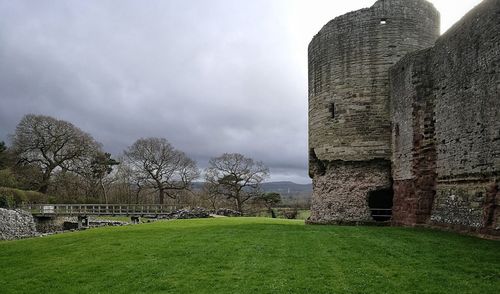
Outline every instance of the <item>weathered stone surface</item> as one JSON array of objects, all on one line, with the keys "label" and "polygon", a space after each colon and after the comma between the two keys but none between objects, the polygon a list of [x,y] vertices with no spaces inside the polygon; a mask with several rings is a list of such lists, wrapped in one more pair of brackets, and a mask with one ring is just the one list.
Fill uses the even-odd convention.
[{"label": "weathered stone surface", "polygon": [[[412,225],[425,223],[429,220],[435,193],[436,179],[436,150],[434,134],[435,130],[435,122],[434,113],[435,101],[432,94],[432,82],[427,74],[430,69],[426,61],[429,55],[430,50],[426,50],[411,54],[398,64],[402,68],[393,68],[391,72],[391,85],[404,84],[411,80],[411,87],[391,87],[391,93],[392,97],[391,110],[393,125],[392,137],[393,151],[392,165],[395,197],[393,211],[393,221],[398,224]],[[416,64],[406,64],[404,60],[412,58],[423,62]]]},{"label": "weathered stone surface", "polygon": [[349,223],[368,222],[373,221],[369,210],[368,201],[369,192],[378,190],[391,188],[391,181],[390,162],[383,160],[377,160],[375,161],[360,161],[354,162],[336,161],[328,163],[326,167],[326,172],[322,175],[316,175],[313,179],[313,194],[311,208],[311,215],[307,223],[333,224],[336,223]]},{"label": "weathered stone surface", "polygon": [[369,160],[378,158],[389,159],[391,155],[388,74],[389,68],[409,52],[432,46],[439,34],[439,14],[431,4],[424,0],[409,1],[397,0],[379,0],[370,8],[352,12],[336,18],[323,27],[310,43],[309,49],[309,145],[319,160],[337,160],[352,161]]},{"label": "weathered stone surface", "polygon": [[368,195],[370,191],[390,187],[391,129],[389,106],[389,68],[405,55],[410,52],[432,46],[439,33],[439,14],[431,4],[426,1],[379,0],[370,8],[352,12],[336,18],[323,27],[309,45],[309,140],[310,156],[309,171],[313,181],[313,196],[312,215],[308,222],[317,223],[346,222],[358,221],[362,222],[371,220],[368,208]]},{"label": "weathered stone surface", "polygon": [[487,192],[487,185],[475,183],[476,184],[461,184],[439,185],[434,202],[434,206],[432,212],[431,221],[438,223],[446,223],[456,225],[462,225],[474,228],[479,228],[483,227],[483,204],[485,200]]},{"label": "weathered stone surface", "polygon": [[9,210],[0,208],[0,240],[10,240],[29,237],[37,236],[37,233],[34,220],[31,214],[25,211],[21,210]]},{"label": "weathered stone surface", "polygon": [[500,179],[500,65],[500,0],[485,0],[468,14],[437,41],[434,47],[407,56],[393,67],[390,72],[391,79],[393,135],[393,175],[395,183],[394,222],[404,224],[427,223],[483,231],[487,229],[499,231],[498,186]]}]

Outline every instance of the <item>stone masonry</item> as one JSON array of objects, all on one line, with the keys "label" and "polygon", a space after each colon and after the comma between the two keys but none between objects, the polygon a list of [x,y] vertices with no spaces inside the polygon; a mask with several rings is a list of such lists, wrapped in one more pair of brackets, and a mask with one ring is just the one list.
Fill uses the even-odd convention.
[{"label": "stone masonry", "polygon": [[32,215],[28,212],[21,210],[11,210],[0,208],[0,240],[11,240],[16,239],[36,236],[37,234],[35,223]]},{"label": "stone masonry", "polygon": [[422,223],[495,234],[499,233],[500,221],[498,182],[500,177],[500,0],[485,0],[468,14],[445,34],[439,38],[433,47],[407,56],[392,68],[390,73],[391,79],[393,135],[393,171],[395,195],[394,204],[394,223],[410,225]]},{"label": "stone masonry", "polygon": [[353,223],[373,221],[370,211],[373,192],[388,189],[394,191],[392,223],[402,225],[425,225],[440,226],[489,234],[500,234],[500,191],[500,33],[500,0],[484,0],[444,35],[438,38],[439,14],[428,1],[379,0],[370,8],[348,13],[329,22],[314,38],[309,47],[309,117],[310,175],[313,180],[313,199],[310,223]]},{"label": "stone masonry", "polygon": [[423,0],[410,1],[398,0],[379,0],[370,8],[352,12],[336,18],[323,27],[309,45],[309,127],[310,175],[313,179],[313,193],[311,223],[364,222],[372,220],[368,203],[368,193],[372,191],[391,188],[391,125],[389,108],[389,68],[408,53],[431,46],[439,35],[439,14],[432,5]]}]

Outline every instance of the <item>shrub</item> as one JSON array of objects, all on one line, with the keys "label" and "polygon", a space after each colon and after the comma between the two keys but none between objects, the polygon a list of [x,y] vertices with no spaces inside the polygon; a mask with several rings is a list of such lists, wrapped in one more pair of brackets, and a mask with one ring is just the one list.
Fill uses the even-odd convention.
[{"label": "shrub", "polygon": [[28,191],[12,188],[0,187],[0,207],[8,208],[12,208],[20,206],[24,204],[50,203],[54,202],[54,198],[39,192],[32,191]]},{"label": "shrub", "polygon": [[0,208],[10,208],[14,206],[14,200],[12,196],[3,194],[0,194]]},{"label": "shrub", "polygon": [[14,202],[16,206],[22,205],[22,204],[26,203],[28,199],[25,191],[17,189],[12,189],[12,194],[14,198]]},{"label": "shrub", "polygon": [[296,219],[296,218],[298,214],[298,209],[296,208],[290,208],[292,209],[287,209],[283,210],[283,216],[287,219]]},{"label": "shrub", "polygon": [[13,173],[10,169],[4,169],[0,170],[0,187],[11,187],[13,188],[17,186],[19,184],[18,183]]},{"label": "shrub", "polygon": [[24,191],[26,196],[26,202],[31,204],[54,203],[55,203],[55,198],[51,196],[39,192],[33,191]]}]

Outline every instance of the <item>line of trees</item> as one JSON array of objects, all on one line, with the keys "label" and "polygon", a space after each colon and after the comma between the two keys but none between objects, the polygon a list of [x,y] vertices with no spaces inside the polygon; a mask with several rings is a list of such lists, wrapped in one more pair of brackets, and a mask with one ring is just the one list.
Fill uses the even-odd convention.
[{"label": "line of trees", "polygon": [[262,182],[269,177],[269,169],[262,163],[236,153],[228,153],[212,158],[204,172],[204,184],[202,189],[193,189],[193,184],[202,174],[198,168],[196,162],[181,151],[176,149],[164,138],[141,138],[128,147],[119,157],[113,158],[111,154],[104,151],[102,145],[89,134],[68,122],[44,115],[28,114],[22,118],[11,138],[13,146],[7,147],[4,142],[0,142],[0,187],[7,187],[25,190],[35,190],[46,195],[51,195],[52,202],[63,203],[138,203],[180,204],[213,208],[228,207],[243,212],[245,206],[262,205],[269,208],[279,202],[279,195],[263,194],[260,188]]}]

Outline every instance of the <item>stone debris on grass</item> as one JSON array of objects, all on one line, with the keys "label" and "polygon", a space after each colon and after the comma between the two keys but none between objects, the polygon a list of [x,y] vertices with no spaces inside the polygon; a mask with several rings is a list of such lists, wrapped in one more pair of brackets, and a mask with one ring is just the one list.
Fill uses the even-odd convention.
[{"label": "stone debris on grass", "polygon": [[161,216],[162,219],[184,219],[201,218],[205,218],[217,216],[228,216],[232,217],[241,216],[241,213],[237,211],[225,208],[220,208],[216,210],[208,210],[204,208],[198,207],[190,209],[180,209],[168,214]]},{"label": "stone debris on grass", "polygon": [[212,213],[216,215],[221,216],[235,217],[242,216],[241,212],[235,210],[224,208],[220,208],[216,210],[212,212]]},{"label": "stone debris on grass", "polygon": [[120,226],[129,225],[130,223],[128,222],[112,220],[107,220],[91,219],[89,222],[89,226],[92,227],[111,226]]},{"label": "stone debris on grass", "polygon": [[166,219],[183,219],[202,218],[206,218],[210,217],[210,213],[209,211],[205,209],[200,207],[195,207],[197,208],[189,209],[180,209],[168,214],[163,215],[159,218]]}]

